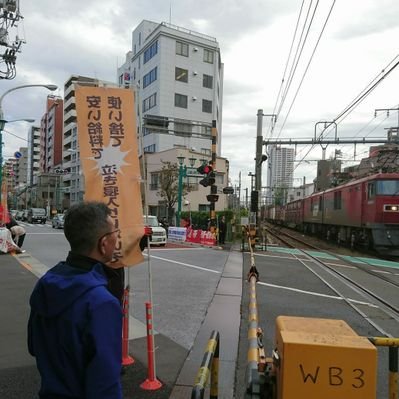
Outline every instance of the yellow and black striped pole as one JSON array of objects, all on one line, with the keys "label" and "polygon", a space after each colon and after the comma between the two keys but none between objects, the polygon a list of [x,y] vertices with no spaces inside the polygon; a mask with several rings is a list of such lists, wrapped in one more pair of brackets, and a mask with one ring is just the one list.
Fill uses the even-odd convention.
[{"label": "yellow and black striped pole", "polygon": [[372,337],[369,337],[368,340],[376,346],[389,346],[389,399],[398,399],[398,380],[399,382],[398,373],[398,356],[399,338]]},{"label": "yellow and black striped pole", "polygon": [[214,330],[211,335],[208,341],[206,351],[205,351],[201,365],[196,377],[191,396],[192,399],[202,399],[204,396],[205,388],[210,375],[210,399],[218,399],[218,385],[219,363],[219,332]]},{"label": "yellow and black striped pole", "polygon": [[[217,135],[216,120],[213,120],[212,123],[211,133],[212,137],[211,152],[211,165],[216,174],[216,155]],[[210,230],[212,234],[216,234],[216,222],[215,201],[210,201]],[[217,187],[214,183],[210,187],[210,191],[211,197],[217,194]]]},{"label": "yellow and black striped pole", "polygon": [[258,369],[259,359],[259,338],[258,316],[256,292],[256,283],[259,278],[259,274],[256,268],[255,263],[249,228],[247,227],[246,231],[247,235],[248,245],[250,252],[250,261],[251,266],[248,275],[248,281],[250,285],[249,290],[249,300],[248,323],[248,342],[247,365],[247,392],[250,393],[260,392],[260,386]]}]

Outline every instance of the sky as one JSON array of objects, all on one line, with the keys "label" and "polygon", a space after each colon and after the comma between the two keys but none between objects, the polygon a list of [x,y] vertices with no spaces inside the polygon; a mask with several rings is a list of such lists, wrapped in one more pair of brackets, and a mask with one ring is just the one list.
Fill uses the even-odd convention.
[{"label": "sky", "polygon": [[[126,53],[131,49],[132,30],[144,19],[159,22],[163,21],[215,37],[219,43],[224,70],[222,149],[221,155],[230,161],[230,185],[238,186],[240,173],[242,187],[248,187],[250,183],[249,173],[255,171],[255,156],[257,111],[261,108],[266,115],[277,114],[277,122],[271,132],[271,116],[263,117],[262,134],[264,139],[310,139],[321,133],[319,121],[335,121],[344,109],[378,78],[382,77],[399,59],[399,2],[395,0],[196,0],[114,0],[110,1],[98,0],[42,0],[38,2],[20,0],[20,10],[24,18],[17,28],[9,31],[11,39],[16,33],[26,41],[17,57],[17,75],[14,80],[0,80],[0,95],[10,88],[26,84],[56,84],[60,89],[53,93],[63,97],[63,84],[71,74],[78,74],[116,82],[117,67],[124,63]],[[385,138],[388,128],[399,124],[398,111],[379,111],[375,117],[375,109],[399,108],[399,66],[391,72],[349,113],[336,121],[338,138]],[[45,110],[45,102],[48,91],[42,87],[17,90],[4,97],[2,104],[5,119],[34,118],[38,125]],[[300,185],[304,175],[308,183],[316,177],[316,160],[321,158],[321,147],[299,146],[295,147],[296,155],[294,185]],[[3,137],[3,155],[6,159],[26,143],[29,125],[25,122],[7,124]],[[344,167],[354,164],[367,155],[368,146],[357,146],[355,155],[354,147],[329,145],[326,149],[326,158],[332,157],[336,148],[342,151]],[[291,79],[289,73],[295,65],[297,50],[303,48]],[[266,162],[262,169],[262,183],[266,186]],[[330,139],[335,132],[327,131],[323,134]],[[309,29],[309,20],[314,15]]]}]

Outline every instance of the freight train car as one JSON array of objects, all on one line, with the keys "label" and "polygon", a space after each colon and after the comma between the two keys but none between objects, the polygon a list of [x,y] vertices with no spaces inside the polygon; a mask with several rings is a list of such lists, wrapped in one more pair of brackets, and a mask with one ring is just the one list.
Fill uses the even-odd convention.
[{"label": "freight train car", "polygon": [[337,242],[373,248],[377,251],[386,255],[399,256],[399,173],[379,173],[355,180],[350,181],[342,185],[323,191],[315,193],[303,199],[291,202],[282,207],[276,207],[273,215],[280,215],[278,222],[301,230],[307,233],[311,233]]}]

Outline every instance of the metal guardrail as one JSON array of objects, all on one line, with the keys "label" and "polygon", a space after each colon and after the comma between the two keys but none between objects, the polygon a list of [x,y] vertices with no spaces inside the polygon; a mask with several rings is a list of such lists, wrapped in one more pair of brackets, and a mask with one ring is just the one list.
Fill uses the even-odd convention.
[{"label": "metal guardrail", "polygon": [[209,378],[210,376],[210,399],[218,399],[218,384],[219,362],[219,357],[220,337],[218,331],[213,330],[208,341],[206,350],[199,370],[196,377],[192,392],[191,399],[203,399],[205,390]]}]

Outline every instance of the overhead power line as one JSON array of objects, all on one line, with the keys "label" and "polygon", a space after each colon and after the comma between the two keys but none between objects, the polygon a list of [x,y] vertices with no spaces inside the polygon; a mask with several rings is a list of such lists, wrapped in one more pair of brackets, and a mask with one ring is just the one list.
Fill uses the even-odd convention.
[{"label": "overhead power line", "polygon": [[325,29],[331,14],[335,4],[336,0],[333,0],[333,2],[331,6],[318,38],[313,50],[310,58],[303,74],[300,82],[296,91],[293,99],[287,113],[279,132],[277,138],[280,137],[280,136],[294,104],[298,94],[306,75],[312,61],[315,53],[320,41]]},{"label": "overhead power line", "polygon": [[[280,97],[285,80],[285,77],[288,66],[295,40],[298,29],[299,24],[302,13],[304,2],[306,0],[302,0],[302,4],[301,5],[300,10],[296,24],[293,37],[291,43],[290,49],[288,55],[281,82],[278,94],[277,95],[275,103],[272,114],[276,116],[276,111],[278,102]],[[270,134],[272,138],[273,128],[274,130],[274,125],[272,122],[270,133]]]},{"label": "overhead power line", "polygon": [[[283,93],[280,105],[277,112],[277,119],[279,115],[283,106],[289,90],[302,54],[305,45],[310,31],[319,2],[318,0],[315,6],[309,23],[307,27],[306,33],[304,39],[302,40],[303,34],[305,30],[307,22],[313,1],[311,0],[302,30],[301,35],[299,39],[298,45],[293,61],[290,71],[287,84]],[[299,56],[298,54],[299,46],[300,47]]]}]

